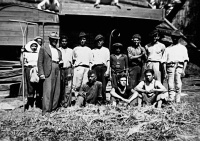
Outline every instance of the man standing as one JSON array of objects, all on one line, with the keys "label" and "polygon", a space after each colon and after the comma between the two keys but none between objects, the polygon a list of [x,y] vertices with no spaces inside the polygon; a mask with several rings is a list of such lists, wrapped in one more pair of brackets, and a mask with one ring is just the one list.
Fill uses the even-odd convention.
[{"label": "man standing", "polygon": [[129,104],[130,102],[133,107],[136,102],[134,100],[138,97],[138,93],[134,91],[135,90],[129,87],[127,87],[127,80],[126,75],[120,75],[118,81],[118,85],[112,88],[110,92],[111,96],[111,99],[113,106],[117,106],[115,105],[119,103],[119,102]]},{"label": "man standing", "polygon": [[74,71],[73,84],[73,88],[75,91],[79,91],[80,87],[88,81],[87,73],[91,67],[92,57],[92,53],[90,48],[86,46],[86,34],[84,32],[80,32],[79,37],[80,45],[74,48],[73,51],[72,55],[74,64]]},{"label": "man standing", "polygon": [[181,38],[181,34],[176,31],[172,33],[172,35],[173,45],[168,47],[165,51],[163,57],[164,69],[165,77],[167,80],[169,91],[169,101],[181,102],[180,101],[180,96],[182,87],[182,83],[181,78],[185,76],[185,71],[187,64],[189,61],[188,52],[186,47],[179,43],[179,39]]},{"label": "man standing", "polygon": [[38,36],[37,35],[34,39],[34,41],[36,41],[40,46],[41,48],[43,44],[43,40],[42,37]]},{"label": "man standing", "polygon": [[123,45],[120,43],[117,43],[113,44],[113,47],[115,51],[114,54],[111,54],[110,59],[111,72],[112,80],[111,79],[112,83],[112,87],[117,86],[117,80],[118,82],[117,77],[119,75],[121,75],[125,73],[127,76],[128,72],[128,60],[127,55],[123,54],[122,53],[122,49]]},{"label": "man standing", "polygon": [[165,45],[161,43],[158,41],[160,38],[159,32],[157,30],[155,31],[151,34],[152,40],[153,41],[145,46],[145,47],[147,51],[147,56],[148,56],[146,64],[146,69],[153,69],[153,70],[155,74],[155,79],[161,82],[162,82],[161,79],[161,73],[162,69],[161,62],[163,54],[165,50]]},{"label": "man standing", "polygon": [[50,44],[41,48],[40,48],[38,60],[38,71],[40,79],[44,80],[43,85],[43,97],[42,110],[43,114],[47,112],[50,112],[57,109],[55,108],[57,108],[60,96],[60,70],[59,65],[62,65],[62,58],[61,51],[56,47],[59,38],[57,33],[56,32],[52,32],[49,37],[49,40]]},{"label": "man standing", "polygon": [[109,74],[110,68],[110,53],[109,49],[103,46],[104,42],[104,37],[100,34],[95,37],[95,42],[96,46],[95,47],[92,51],[93,57],[93,62],[92,60],[93,65],[92,68],[95,72],[97,75],[97,81],[103,82],[102,83],[102,93],[103,103],[107,102],[106,101],[106,86],[108,81],[107,78],[108,78],[110,73]]},{"label": "man standing", "polygon": [[102,83],[98,81],[96,81],[96,74],[93,70],[89,70],[88,73],[88,82],[82,85],[81,89],[80,90],[77,98],[76,103],[75,105],[81,107],[81,106],[85,106],[86,103],[91,104],[97,104],[98,102],[98,97],[100,97],[102,93]]},{"label": "man standing", "polygon": [[141,36],[139,34],[135,34],[134,36],[133,34],[132,41],[132,46],[130,46],[127,48],[129,61],[129,84],[131,88],[134,88],[139,82],[141,78],[141,76],[143,65],[146,59],[146,52],[144,48],[140,45],[141,40]]},{"label": "man standing", "polygon": [[166,88],[162,85],[160,81],[154,79],[154,73],[152,69],[148,69],[144,71],[145,79],[145,80],[140,82],[135,88],[135,89],[138,93],[138,106],[141,107],[143,103],[146,103],[148,105],[157,104],[157,107],[160,108],[161,108],[163,100],[167,100],[168,96],[168,94]]},{"label": "man standing", "polygon": [[59,48],[62,54],[63,66],[61,69],[61,98],[62,102],[61,102],[63,106],[64,104],[68,102],[68,98],[70,90],[71,73],[72,69],[71,71],[72,65],[72,54],[73,50],[67,46],[68,41],[68,37],[66,36],[62,36],[61,39],[61,47]]}]

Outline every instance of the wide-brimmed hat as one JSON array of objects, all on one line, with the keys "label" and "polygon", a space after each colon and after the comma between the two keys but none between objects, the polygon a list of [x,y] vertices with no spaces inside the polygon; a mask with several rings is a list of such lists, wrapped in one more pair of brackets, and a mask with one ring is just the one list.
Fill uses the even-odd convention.
[{"label": "wide-brimmed hat", "polygon": [[154,35],[159,35],[160,37],[160,32],[157,30],[155,30],[151,32],[150,35],[152,37],[156,36]]},{"label": "wide-brimmed hat", "polygon": [[120,49],[123,45],[120,43],[114,43],[112,46],[116,48],[119,47]]},{"label": "wide-brimmed hat", "polygon": [[79,37],[79,38],[84,37],[86,37],[88,35],[84,32],[80,32]]},{"label": "wide-brimmed hat", "polygon": [[141,36],[138,34],[134,34],[132,37],[132,39],[137,38],[140,40],[141,40]]},{"label": "wide-brimmed hat", "polygon": [[100,34],[95,37],[95,41],[99,41],[100,39],[104,40],[104,39],[103,35]]},{"label": "wide-brimmed hat", "polygon": [[32,52],[31,47],[32,44],[36,44],[37,46],[37,52],[39,52],[40,46],[36,41],[29,41],[25,46],[25,50],[28,52]]},{"label": "wide-brimmed hat", "polygon": [[40,39],[44,39],[40,36],[36,36],[34,39],[35,40]]},{"label": "wide-brimmed hat", "polygon": [[54,32],[50,33],[51,34],[47,37],[54,39],[60,39],[57,33],[58,32]]}]

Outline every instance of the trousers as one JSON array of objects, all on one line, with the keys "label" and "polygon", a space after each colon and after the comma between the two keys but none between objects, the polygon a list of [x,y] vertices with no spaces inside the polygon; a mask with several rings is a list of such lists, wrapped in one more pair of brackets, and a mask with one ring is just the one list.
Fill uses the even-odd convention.
[{"label": "trousers", "polygon": [[182,88],[182,84],[181,75],[183,71],[183,68],[178,67],[174,66],[175,67],[168,67],[167,69],[168,77],[167,84],[168,82],[169,96],[169,100],[172,101],[176,100],[176,102],[180,102],[180,96]]},{"label": "trousers", "polygon": [[147,62],[146,65],[146,69],[152,69],[154,72],[154,78],[159,81],[161,82],[161,68],[160,70],[161,65],[160,67],[160,62]]},{"label": "trousers", "polygon": [[81,84],[86,84],[84,83],[88,82],[88,74],[89,68],[81,66],[78,66],[74,68],[73,84],[73,87],[78,90],[83,85]]}]

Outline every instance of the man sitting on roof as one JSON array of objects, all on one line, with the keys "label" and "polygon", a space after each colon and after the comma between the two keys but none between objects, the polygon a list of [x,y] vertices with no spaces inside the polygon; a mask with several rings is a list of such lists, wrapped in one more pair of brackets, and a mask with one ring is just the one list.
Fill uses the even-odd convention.
[{"label": "man sitting on roof", "polygon": [[42,2],[38,4],[38,9],[48,11],[55,12],[59,12],[60,5],[58,1],[59,0],[43,0]]},{"label": "man sitting on roof", "polygon": [[[120,5],[119,4],[119,0],[112,0],[111,5],[117,6],[117,7],[121,9]],[[102,0],[96,0],[95,4],[94,5],[95,8],[100,8],[99,5],[101,1]],[[109,0],[109,1],[110,1],[111,0]]]}]

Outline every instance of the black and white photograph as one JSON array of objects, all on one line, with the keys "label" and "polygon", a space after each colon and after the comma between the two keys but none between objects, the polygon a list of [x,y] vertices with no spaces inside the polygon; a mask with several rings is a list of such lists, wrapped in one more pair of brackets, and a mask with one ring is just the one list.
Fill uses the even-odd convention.
[{"label": "black and white photograph", "polygon": [[0,0],[0,129],[0,141],[200,141],[200,62],[198,58],[200,54],[200,0],[195,0]]}]

